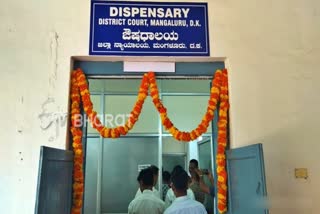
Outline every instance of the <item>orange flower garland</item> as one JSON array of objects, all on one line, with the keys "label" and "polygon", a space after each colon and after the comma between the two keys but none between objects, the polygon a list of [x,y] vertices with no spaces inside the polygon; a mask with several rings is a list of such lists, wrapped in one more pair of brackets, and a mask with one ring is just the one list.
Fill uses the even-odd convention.
[{"label": "orange flower garland", "polygon": [[221,78],[220,97],[220,107],[219,111],[218,130],[218,134],[217,143],[218,141],[217,150],[216,162],[217,168],[217,199],[218,209],[219,213],[225,213],[227,210],[227,172],[225,167],[226,165],[226,161],[225,150],[227,143],[227,133],[228,111],[229,107],[228,90],[228,80],[227,71],[223,69]]},{"label": "orange flower garland", "polygon": [[73,204],[71,213],[75,214],[79,214],[81,213],[83,198],[83,178],[84,180],[83,171],[83,156],[82,151],[83,153],[82,142],[82,130],[76,126],[76,123],[80,114],[80,100],[79,85],[76,78],[76,73],[74,72],[72,73],[71,86],[71,132],[73,137],[73,141],[72,145],[74,153],[73,181]]},{"label": "orange flower garland", "polygon": [[140,114],[145,100],[148,95],[148,90],[150,85],[150,95],[156,108],[160,114],[162,123],[166,130],[170,132],[174,138],[180,141],[188,142],[197,138],[207,131],[208,126],[214,117],[214,111],[216,110],[219,99],[220,101],[219,117],[218,126],[218,135],[217,168],[218,182],[217,180],[218,200],[218,207],[219,213],[225,213],[227,209],[226,203],[227,201],[227,175],[225,167],[225,149],[227,142],[227,115],[229,106],[228,99],[228,86],[227,71],[225,68],[223,71],[217,70],[212,85],[210,98],[208,104],[207,111],[203,117],[201,122],[198,127],[190,132],[185,132],[181,131],[174,126],[167,114],[167,110],[163,105],[159,97],[159,93],[155,78],[155,74],[151,72],[144,74],[136,102],[130,115],[124,126],[120,126],[112,128],[108,128],[103,126],[95,111],[93,109],[93,105],[90,98],[90,94],[85,76],[80,68],[72,72],[71,101],[71,132],[73,137],[74,165],[73,178],[74,176],[73,195],[73,203],[72,214],[80,214],[83,201],[83,160],[82,137],[82,132],[78,124],[80,117],[80,96],[82,102],[83,108],[89,119],[93,128],[95,128],[103,138],[117,138],[128,133],[128,131],[132,129]]}]

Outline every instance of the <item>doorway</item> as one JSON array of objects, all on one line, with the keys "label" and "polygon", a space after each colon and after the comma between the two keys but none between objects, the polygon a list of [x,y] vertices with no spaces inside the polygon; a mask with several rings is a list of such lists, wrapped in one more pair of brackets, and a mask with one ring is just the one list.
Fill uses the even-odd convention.
[{"label": "doorway", "polygon": [[[234,149],[226,150],[226,156],[228,179],[228,213],[247,213],[245,214],[269,213],[265,203],[267,197],[264,167],[262,144],[258,144]],[[39,171],[36,208],[37,213],[47,212],[49,206],[52,213],[62,212],[69,213],[72,205],[71,195],[72,191],[71,175],[73,170],[72,153],[68,150],[59,150],[51,148],[46,148],[46,152],[41,152],[39,166]],[[102,213],[101,209],[103,186],[102,188],[104,153],[104,146],[106,142],[90,129],[90,127],[85,127],[86,132],[83,139],[83,143],[85,150],[85,172],[86,174],[84,202],[84,213]],[[127,76],[123,75],[122,66],[122,61],[126,58],[117,58],[73,57],[72,60],[73,69],[80,67],[84,69],[87,76],[90,80],[98,78],[103,79],[116,77],[113,82]],[[201,75],[208,77],[213,75],[212,70],[220,69],[224,67],[224,63],[207,58],[203,59],[197,58],[197,63],[192,62],[188,59],[165,58],[161,61],[173,60],[171,61],[181,61],[176,63],[176,73],[165,75],[165,78],[161,78],[161,75],[157,75],[157,79],[169,79],[175,76],[179,78],[187,76],[190,78],[200,79]],[[134,142],[134,138],[151,138],[157,138],[158,154],[158,161],[160,172],[163,165],[164,137],[172,137],[163,130],[159,120],[148,120],[156,126],[141,122],[143,117],[141,117],[139,122],[135,128],[136,132],[131,131],[127,136],[117,139],[120,145],[128,138],[130,142]],[[176,116],[176,112],[184,113],[188,116],[194,116],[192,112],[195,108],[190,108],[190,103],[198,105],[192,98],[187,100],[192,102],[184,104],[180,98],[172,99],[179,107],[173,106],[169,102],[164,104],[174,112],[170,117],[176,122],[176,126],[185,130],[189,130],[195,127],[189,127],[192,117],[180,116]],[[201,158],[199,159],[199,152],[201,157],[206,157],[202,152],[207,145],[199,139],[187,144],[176,142],[180,145],[188,145],[187,154],[187,160],[192,159],[198,159],[203,167],[207,163]],[[104,112],[105,106],[105,101],[113,96],[107,97],[103,89],[92,94],[92,99],[95,104],[95,108],[99,113]],[[215,160],[217,137],[216,139],[217,116],[212,122],[212,133],[207,133],[201,136],[204,138],[211,136],[211,147],[213,146],[211,153]],[[62,171],[68,174],[68,176],[62,176],[68,180],[54,179],[50,175],[56,173],[57,167]],[[154,133],[145,133],[137,131],[144,125],[148,128],[153,127]],[[120,166],[114,158],[108,162],[112,162],[109,167]],[[52,196],[59,196],[53,208],[51,202]],[[198,89],[195,84],[191,84],[187,89]],[[130,75],[138,80],[142,74]],[[95,177],[91,182],[87,180],[89,175]],[[144,167],[149,164],[143,164],[136,163],[140,167]],[[213,163],[213,171],[216,171],[215,161]],[[118,172],[119,177],[124,176],[120,170]],[[161,188],[161,178],[157,186]],[[104,123],[111,122],[109,117]],[[175,147],[175,141],[169,144]],[[110,112],[114,104],[107,110]],[[129,105],[121,105],[118,109]],[[66,146],[70,148],[70,140]],[[85,209],[90,209],[94,210],[86,212]],[[254,200],[260,203],[250,203]],[[215,204],[215,213],[217,213],[217,207]],[[91,87],[98,86],[92,83]],[[153,111],[144,111],[145,114]],[[215,195],[217,195],[217,189],[215,189]],[[111,213],[108,207],[107,213]],[[131,170],[126,168],[127,173]],[[185,97],[192,94],[187,93]],[[106,198],[108,201],[113,198]],[[119,81],[123,83],[124,79]],[[107,190],[109,195],[111,191]],[[170,94],[174,96],[178,94]],[[148,108],[147,104],[144,108]],[[128,182],[128,178],[124,181]],[[66,197],[66,201],[62,199]],[[126,211],[125,204],[123,206]]]},{"label": "doorway", "polygon": [[[189,159],[197,158],[198,150],[197,144],[200,139],[190,143],[182,143],[177,141],[163,128],[158,113],[153,105],[152,101],[149,96],[145,102],[141,115],[135,126],[128,135],[115,140],[103,139],[89,126],[87,127],[86,146],[85,190],[84,203],[84,214],[99,213],[127,213],[128,205],[133,198],[138,187],[136,179],[138,174],[140,165],[156,165],[160,169],[159,176],[165,170],[171,172],[173,167],[178,164],[184,167],[187,172]],[[210,82],[216,69],[225,67],[223,63],[211,62],[194,63],[182,62],[176,64],[176,74],[156,74],[160,97],[167,109],[169,116],[176,126],[181,130],[190,131],[197,126],[206,110],[207,104],[210,94]],[[120,123],[126,118],[126,114],[130,112],[136,98],[141,79],[141,74],[125,75],[116,62],[80,62],[74,63],[85,71],[88,78],[91,95],[95,110],[99,113],[104,125],[111,127]],[[156,187],[161,194],[162,180],[160,176]],[[212,134],[211,127],[202,137],[211,138]],[[151,151],[151,155],[146,155],[147,151]],[[108,74],[107,70],[113,71]],[[214,154],[211,153],[212,159]]]}]

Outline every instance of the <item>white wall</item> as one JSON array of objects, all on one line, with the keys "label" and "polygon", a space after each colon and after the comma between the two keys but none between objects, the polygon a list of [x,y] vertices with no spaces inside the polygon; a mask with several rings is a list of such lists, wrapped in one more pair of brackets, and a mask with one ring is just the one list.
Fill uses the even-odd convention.
[{"label": "white wall", "polygon": [[[259,1],[251,0],[213,0],[209,2],[211,46],[212,56],[227,56],[230,69],[232,140],[232,148],[260,142],[264,144],[268,192],[273,205],[270,214],[304,213],[316,214],[320,212],[319,198],[320,190],[316,182],[320,180],[319,160],[317,156],[320,150],[318,126],[320,106],[319,95],[320,88],[319,82],[320,50],[320,1],[316,0],[299,1],[295,0],[263,0]],[[39,146],[46,145],[61,148],[65,148],[65,125],[60,128],[60,133],[56,136],[54,125],[47,131],[40,129],[40,121],[38,117],[42,110],[41,106],[49,97],[55,101],[46,106],[49,112],[60,111],[65,112],[67,108],[67,98],[69,70],[69,59],[71,55],[84,55],[88,54],[89,1],[33,1],[28,2],[10,1],[2,1],[0,9],[0,66],[2,70],[0,84],[1,111],[0,138],[0,202],[1,212],[9,214],[22,213],[33,213],[38,170]],[[310,178],[305,181],[294,179],[293,171],[295,167],[305,167],[309,168]]]},{"label": "white wall", "polygon": [[[262,1],[247,0],[243,1],[213,1],[213,10],[211,23],[213,23],[213,47],[214,55],[228,56],[231,70],[230,77],[231,101],[232,147],[238,147],[249,144],[260,143],[264,146],[267,186],[272,208],[270,214],[276,214],[307,213],[314,214],[320,213],[320,206],[318,202],[320,197],[319,183],[320,179],[319,154],[320,149],[319,138],[320,87],[319,83],[320,77],[319,69],[320,63],[320,1],[316,0],[300,1],[293,0],[283,1]],[[309,169],[310,176],[308,180],[298,180],[294,178],[294,167],[305,167]]]}]

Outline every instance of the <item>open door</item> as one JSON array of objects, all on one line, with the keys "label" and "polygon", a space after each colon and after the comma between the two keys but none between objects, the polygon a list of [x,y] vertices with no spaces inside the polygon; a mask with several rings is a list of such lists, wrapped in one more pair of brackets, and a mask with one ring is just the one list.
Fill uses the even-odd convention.
[{"label": "open door", "polygon": [[227,159],[228,181],[229,193],[228,210],[228,214],[268,214],[268,210],[266,204],[266,197],[267,195],[266,186],[264,164],[262,144],[257,144],[235,149],[227,150],[226,155]]},{"label": "open door", "polygon": [[73,152],[69,151],[51,148],[42,146],[41,149],[39,167],[37,192],[36,201],[35,214],[70,214],[72,205],[72,181],[73,159]]},{"label": "open door", "polygon": [[[211,137],[202,137],[205,139],[199,142],[198,142],[199,166],[202,169],[206,169],[210,171],[211,173],[213,170],[213,151]],[[205,197],[204,205],[208,213],[209,214],[213,214],[214,212],[214,198],[211,196],[206,194]],[[203,179],[205,184],[211,188],[213,186],[208,178],[208,176],[204,176]]]}]

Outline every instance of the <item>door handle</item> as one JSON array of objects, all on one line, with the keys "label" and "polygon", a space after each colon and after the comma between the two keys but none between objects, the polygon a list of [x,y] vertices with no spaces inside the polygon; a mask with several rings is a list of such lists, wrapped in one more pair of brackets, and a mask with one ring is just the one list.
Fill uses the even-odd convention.
[{"label": "door handle", "polygon": [[261,182],[258,182],[256,190],[256,194],[259,194],[260,191],[258,190],[260,190]]}]

